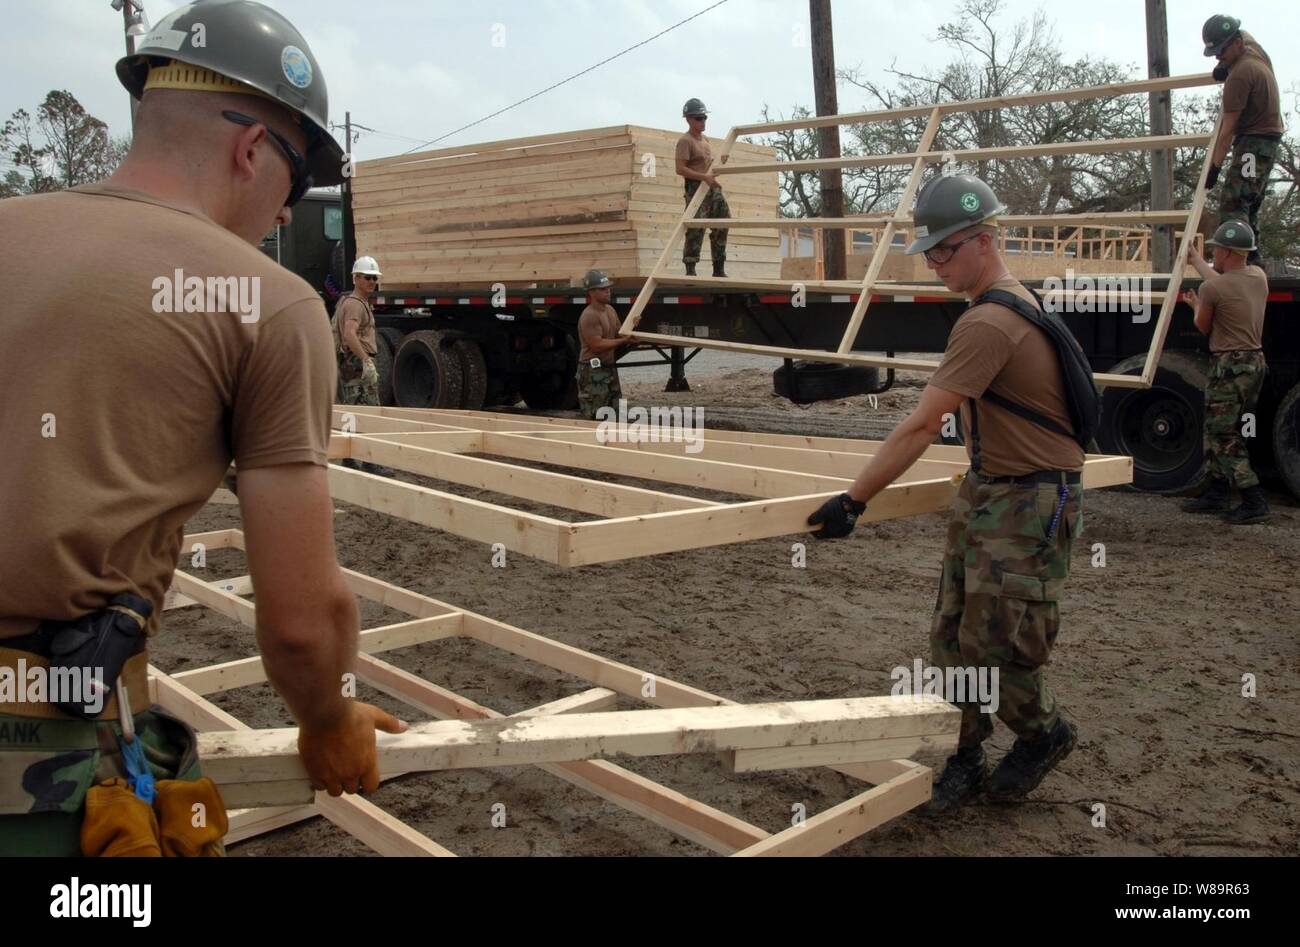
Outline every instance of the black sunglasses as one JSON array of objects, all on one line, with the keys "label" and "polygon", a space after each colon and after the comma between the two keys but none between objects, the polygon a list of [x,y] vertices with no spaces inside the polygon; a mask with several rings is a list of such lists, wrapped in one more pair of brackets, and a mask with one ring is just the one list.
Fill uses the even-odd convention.
[{"label": "black sunglasses", "polygon": [[362,278],[370,280],[376,281],[380,278],[378,276],[369,274],[356,274],[362,276]]},{"label": "black sunglasses", "polygon": [[225,110],[221,113],[224,118],[236,124],[247,126],[263,125],[267,130],[269,136],[278,144],[288,160],[292,170],[292,181],[291,190],[284,206],[291,207],[298,203],[312,185],[313,181],[312,177],[308,172],[306,160],[288,140],[259,120],[235,111]]},{"label": "black sunglasses", "polygon": [[978,238],[982,234],[976,233],[965,238],[955,244],[947,245],[940,244],[924,252],[925,258],[936,265],[941,265],[951,260],[959,248],[966,243]]}]

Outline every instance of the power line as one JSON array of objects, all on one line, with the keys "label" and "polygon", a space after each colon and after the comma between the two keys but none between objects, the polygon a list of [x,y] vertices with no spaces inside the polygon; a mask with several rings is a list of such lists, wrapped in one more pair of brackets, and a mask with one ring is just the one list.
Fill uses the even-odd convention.
[{"label": "power line", "polygon": [[407,154],[443,140],[500,115],[582,76],[662,36],[728,2],[728,0],[718,0],[709,6],[652,36],[621,51],[583,70],[482,118],[431,140],[424,142],[402,153]]}]

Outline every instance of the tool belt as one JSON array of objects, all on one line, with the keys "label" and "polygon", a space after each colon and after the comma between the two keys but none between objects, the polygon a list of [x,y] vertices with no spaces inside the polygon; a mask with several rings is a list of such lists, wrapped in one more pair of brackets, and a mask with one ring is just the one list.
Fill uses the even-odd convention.
[{"label": "tool belt", "polygon": [[1017,476],[990,476],[972,470],[973,475],[980,483],[989,484],[1033,485],[1048,484],[1078,485],[1081,481],[1081,476],[1080,472],[1064,471],[1037,471],[1029,474]]}]

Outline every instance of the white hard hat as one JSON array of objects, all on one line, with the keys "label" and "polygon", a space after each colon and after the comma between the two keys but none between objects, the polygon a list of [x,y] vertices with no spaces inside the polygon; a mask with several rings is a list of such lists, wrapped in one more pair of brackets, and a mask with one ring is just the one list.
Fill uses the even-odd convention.
[{"label": "white hard hat", "polygon": [[375,259],[369,256],[362,256],[357,258],[352,269],[353,274],[360,274],[377,276],[382,276]]}]

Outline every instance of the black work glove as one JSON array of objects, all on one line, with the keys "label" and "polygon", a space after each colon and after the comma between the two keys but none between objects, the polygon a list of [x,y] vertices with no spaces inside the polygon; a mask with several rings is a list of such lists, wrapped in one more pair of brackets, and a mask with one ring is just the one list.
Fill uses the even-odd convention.
[{"label": "black work glove", "polygon": [[808,517],[807,524],[811,526],[822,525],[822,529],[813,533],[820,539],[840,538],[850,534],[858,517],[866,510],[866,504],[852,499],[846,492],[835,497],[829,498],[821,507]]},{"label": "black work glove", "polygon": [[1220,64],[1212,72],[1212,76],[1216,82],[1225,82],[1230,70],[1229,66]]},{"label": "black work glove", "polygon": [[1221,170],[1221,166],[1216,164],[1212,164],[1208,171],[1206,179],[1206,189],[1209,190],[1214,188],[1217,182]]}]

